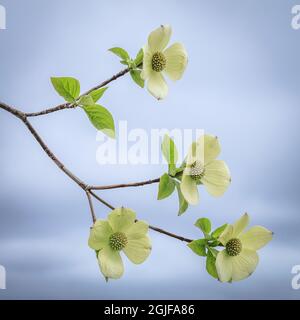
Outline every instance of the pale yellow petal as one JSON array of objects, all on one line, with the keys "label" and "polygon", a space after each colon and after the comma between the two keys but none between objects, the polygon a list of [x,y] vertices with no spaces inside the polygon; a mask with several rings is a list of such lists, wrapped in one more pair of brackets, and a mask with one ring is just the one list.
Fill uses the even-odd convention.
[{"label": "pale yellow petal", "polygon": [[139,264],[145,261],[149,255],[151,251],[151,244],[150,240],[148,236],[144,235],[144,236],[138,239],[134,240],[129,240],[127,245],[126,246],[123,250],[126,255],[130,261],[136,264]]},{"label": "pale yellow petal", "polygon": [[222,282],[227,282],[231,281],[232,277],[233,268],[232,263],[232,257],[229,256],[226,252],[226,250],[222,250],[224,251],[219,252],[216,259],[216,268],[218,275],[219,280]]},{"label": "pale yellow petal", "polygon": [[233,236],[234,238],[238,238],[239,236],[244,230],[248,225],[249,223],[249,216],[246,212],[244,215],[233,224]]},{"label": "pale yellow petal", "polygon": [[143,68],[141,74],[142,79],[146,80],[147,79],[148,79],[152,71],[152,56],[153,54],[150,49],[148,45],[145,45],[143,48],[144,55],[143,56]]},{"label": "pale yellow petal", "polygon": [[241,253],[238,256],[232,257],[232,280],[234,281],[238,281],[246,278],[252,274],[256,268],[257,264],[258,264],[259,258],[256,252],[252,250],[247,249],[243,249]]},{"label": "pale yellow petal", "polygon": [[136,216],[135,212],[130,209],[129,209],[122,207],[114,210],[108,215],[108,221],[114,232],[125,232],[132,226],[135,221]]},{"label": "pale yellow petal", "polygon": [[207,191],[212,195],[217,197],[223,195],[224,193],[227,189],[231,181],[230,173],[228,168],[225,162],[220,160],[213,160],[206,165],[204,175],[201,181],[205,186]]},{"label": "pale yellow petal", "polygon": [[234,238],[233,237],[233,226],[231,225],[227,225],[225,229],[219,237],[218,239],[225,247],[227,243],[230,239]]},{"label": "pale yellow petal", "polygon": [[204,164],[204,160],[203,155],[204,155],[203,151],[197,142],[193,142],[189,148],[189,150],[186,158],[186,162],[187,166],[191,166],[193,163],[197,161],[203,164]]},{"label": "pale yellow petal", "polygon": [[192,205],[196,205],[199,201],[199,195],[197,185],[195,180],[191,178],[191,176],[186,172],[189,170],[185,169],[180,186],[181,191],[185,199],[188,203]]},{"label": "pale yellow petal", "polygon": [[115,250],[114,250],[109,246],[108,246],[100,250],[98,254],[98,258],[100,269],[103,275],[108,278],[116,279],[120,278],[123,274],[124,270],[123,263],[119,252]]},{"label": "pale yellow petal", "polygon": [[140,238],[145,236],[148,231],[149,227],[149,226],[146,222],[142,221],[137,221],[126,231],[126,235],[128,240],[135,240],[140,239]]},{"label": "pale yellow petal", "polygon": [[254,226],[240,236],[240,239],[242,242],[243,247],[248,248],[246,249],[258,250],[264,246],[270,241],[271,241],[273,236],[273,232],[261,226]]},{"label": "pale yellow petal", "polygon": [[203,154],[204,164],[207,164],[217,158],[221,151],[221,147],[219,141],[219,139],[215,136],[206,134],[204,135],[199,137],[197,141],[198,146],[199,144],[199,149],[202,150]]},{"label": "pale yellow petal", "polygon": [[168,92],[168,87],[164,78],[160,72],[152,71],[149,76],[147,86],[149,93],[159,100],[163,99],[167,96]]},{"label": "pale yellow petal", "polygon": [[101,220],[97,220],[93,227],[91,228],[89,237],[88,244],[91,248],[95,250],[99,250],[106,246],[109,242],[109,238],[113,231],[108,222],[109,221]]},{"label": "pale yellow petal", "polygon": [[150,34],[148,38],[148,44],[153,53],[158,51],[161,52],[168,44],[172,33],[171,26],[167,25],[161,25],[161,26],[152,32]]},{"label": "pale yellow petal", "polygon": [[169,77],[173,80],[179,80],[182,76],[186,68],[188,60],[187,53],[184,47],[181,43],[175,43],[172,45],[164,51],[164,53],[166,60],[166,66],[165,70],[164,70]]}]

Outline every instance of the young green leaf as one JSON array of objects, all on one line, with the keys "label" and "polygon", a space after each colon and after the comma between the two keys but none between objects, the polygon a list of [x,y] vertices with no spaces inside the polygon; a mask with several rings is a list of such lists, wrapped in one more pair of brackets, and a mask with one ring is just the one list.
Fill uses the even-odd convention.
[{"label": "young green leaf", "polygon": [[88,106],[84,106],[83,108],[89,118],[89,119],[96,129],[100,130],[101,131],[107,135],[112,138],[115,138],[115,127],[113,118],[111,114],[107,109],[102,106],[96,104],[94,105]]},{"label": "young green leaf", "polygon": [[79,105],[86,106],[92,105],[94,104],[94,100],[93,99],[90,95],[86,95],[82,96],[78,102]]},{"label": "young green leaf", "polygon": [[144,88],[144,81],[141,77],[141,70],[136,70],[137,69],[133,70],[130,70],[130,74],[135,83],[142,88]]},{"label": "young green leaf", "polygon": [[166,173],[160,177],[158,196],[157,199],[160,200],[164,199],[171,195],[173,192],[175,188],[175,183],[173,179],[167,174]]},{"label": "young green leaf", "polygon": [[138,66],[143,62],[143,58],[144,52],[143,54],[143,49],[140,49],[134,61],[135,65]]},{"label": "young green leaf", "polygon": [[178,195],[179,205],[178,215],[182,215],[187,209],[188,207],[188,203],[185,199],[181,191],[180,187],[180,183],[176,181],[176,186]]},{"label": "young green leaf", "polygon": [[197,220],[195,224],[196,227],[200,228],[205,235],[209,234],[211,230],[211,223],[209,219],[205,218],[201,218]]},{"label": "young green leaf", "polygon": [[206,268],[207,272],[213,277],[217,279],[218,279],[218,276],[216,268],[216,258],[218,251],[214,249],[210,248],[207,251]]},{"label": "young green leaf", "polygon": [[109,87],[104,87],[94,90],[89,94],[92,98],[95,104],[101,97],[102,97],[104,93],[108,88]]},{"label": "young green leaf", "polygon": [[64,98],[67,102],[73,102],[79,97],[80,91],[80,84],[78,80],[74,78],[68,77],[52,77],[51,80],[53,86],[59,95]]},{"label": "young green leaf", "polygon": [[126,50],[122,48],[118,47],[115,47],[108,50],[110,51],[119,57],[123,60],[125,61],[130,60],[130,57]]},{"label": "young green leaf", "polygon": [[188,242],[188,247],[195,253],[200,256],[206,256],[206,240],[204,239],[198,239],[200,240],[195,240],[189,243]]},{"label": "young green leaf", "polygon": [[223,232],[226,228],[228,224],[225,224],[220,227],[214,230],[211,235],[212,235],[213,238],[217,239]]},{"label": "young green leaf", "polygon": [[212,254],[214,258],[217,258],[217,256],[219,252],[218,250],[210,247],[208,247],[208,252],[209,250],[211,254]]},{"label": "young green leaf", "polygon": [[178,158],[178,154],[176,146],[173,140],[166,134],[164,137],[163,141],[161,146],[163,155],[169,165],[176,165]]},{"label": "young green leaf", "polygon": [[176,175],[176,165],[172,164],[169,164],[168,167],[168,173],[173,177],[177,176]]}]

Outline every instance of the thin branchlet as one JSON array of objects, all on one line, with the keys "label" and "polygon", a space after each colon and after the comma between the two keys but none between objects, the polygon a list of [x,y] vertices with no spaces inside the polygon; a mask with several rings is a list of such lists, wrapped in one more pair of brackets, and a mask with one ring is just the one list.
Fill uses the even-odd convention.
[{"label": "thin branchlet", "polygon": [[[54,107],[43,110],[38,112],[26,113],[25,115],[28,117],[33,117],[45,115],[55,112],[67,109],[72,109],[77,107],[77,103],[64,103]],[[107,85],[112,82],[128,73],[130,70],[129,66],[128,68],[124,69],[110,78],[104,81],[98,85],[90,89],[81,95],[80,95],[76,101],[79,101],[81,97],[82,97],[96,90],[106,86]]]}]

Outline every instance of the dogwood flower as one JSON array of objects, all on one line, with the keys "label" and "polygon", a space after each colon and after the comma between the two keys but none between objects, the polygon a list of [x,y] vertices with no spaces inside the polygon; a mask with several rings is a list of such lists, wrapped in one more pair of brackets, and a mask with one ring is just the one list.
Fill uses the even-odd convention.
[{"label": "dogwood flower", "polygon": [[148,81],[147,84],[148,91],[155,97],[160,100],[166,98],[168,91],[168,87],[164,78],[163,73],[164,73],[172,80],[179,80],[182,76],[185,70],[188,60],[187,53],[184,47],[181,43],[175,43],[166,49],[170,39],[172,31],[169,25],[163,25],[151,32],[148,38],[148,44],[144,46],[143,69],[141,75],[143,79]]},{"label": "dogwood flower", "polygon": [[224,245],[225,249],[218,253],[216,260],[216,267],[219,279],[222,282],[239,281],[251,275],[255,270],[259,260],[259,258],[256,251],[266,245],[272,238],[273,233],[267,229],[261,226],[255,226],[243,233],[249,222],[249,218],[248,214],[244,214],[241,218],[232,225],[228,225],[220,236],[218,240]]},{"label": "dogwood flower", "polygon": [[114,210],[109,214],[107,220],[97,220],[91,230],[88,244],[92,249],[96,250],[100,269],[105,278],[117,279],[121,277],[124,271],[124,268],[120,252],[123,251],[130,261],[136,264],[144,262],[151,252],[151,245],[149,237],[147,236],[148,228],[148,224],[142,221],[136,221],[136,214],[131,210],[122,207]]},{"label": "dogwood flower", "polygon": [[183,195],[188,203],[194,205],[199,202],[198,184],[203,184],[208,192],[210,194],[214,196],[221,196],[226,190],[231,181],[229,169],[224,161],[216,160],[216,159],[220,152],[220,145],[217,137],[209,135],[203,135],[195,142],[190,147],[186,160],[186,166],[183,172],[182,179],[180,186]]}]

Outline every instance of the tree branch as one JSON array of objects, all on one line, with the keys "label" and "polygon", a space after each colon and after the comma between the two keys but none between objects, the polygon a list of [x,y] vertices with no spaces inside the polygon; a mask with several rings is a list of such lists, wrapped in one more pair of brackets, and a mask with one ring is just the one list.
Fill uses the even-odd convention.
[{"label": "tree branch", "polygon": [[[101,198],[95,193],[89,189],[90,187],[69,170],[65,166],[54,154],[49,148],[28,120],[27,117],[28,117],[25,113],[10,106],[4,103],[0,102],[0,108],[6,111],[20,119],[25,125],[44,151],[48,156],[57,166],[61,170],[81,188],[85,191],[89,201],[90,209],[92,214],[93,222],[95,222],[96,218],[91,200],[91,196],[92,196],[99,201],[109,208],[114,210],[114,207]],[[149,228],[155,231],[177,239],[183,241],[187,242],[191,242],[192,240],[177,235],[156,227],[150,225]],[[158,182],[156,178],[155,180],[149,180],[145,182],[135,183],[122,186],[136,186],[148,184]],[[118,75],[115,76],[117,79]],[[116,185],[119,187],[121,185]]]},{"label": "tree branch", "polygon": [[93,191],[89,191],[90,194],[96,199],[104,205],[112,210],[116,209],[114,208],[116,207],[114,207],[110,204],[101,198],[95,193]]},{"label": "tree branch", "polygon": [[[162,229],[151,225],[149,225],[149,229],[151,229],[155,231],[166,235],[170,237],[172,237],[181,241],[188,242],[188,243],[193,241],[193,240],[177,235]],[[89,191],[89,193],[106,206],[113,210],[116,208],[106,202],[102,199],[98,197],[99,196],[92,191]],[[136,221],[138,221],[137,219]]]},{"label": "tree branch", "polygon": [[122,188],[133,187],[137,187],[151,184],[155,183],[159,183],[160,179],[161,178],[156,178],[158,179],[155,179],[139,182],[124,184],[105,185],[103,186],[88,186],[88,189],[91,190],[104,190]]},{"label": "tree branch", "polygon": [[[27,113],[25,113],[26,117],[33,117],[40,116],[59,111],[66,109],[70,109],[75,108],[77,107],[76,103],[64,103],[52,108],[46,109],[39,112]],[[77,100],[78,101],[81,97],[90,93],[93,91],[103,87],[128,73],[130,70],[130,68],[126,68],[113,76],[110,78],[106,80],[82,94]]]},{"label": "tree branch", "polygon": [[90,193],[87,190],[86,193],[88,200],[91,213],[93,222],[95,223],[97,219],[95,214],[93,205]]}]

